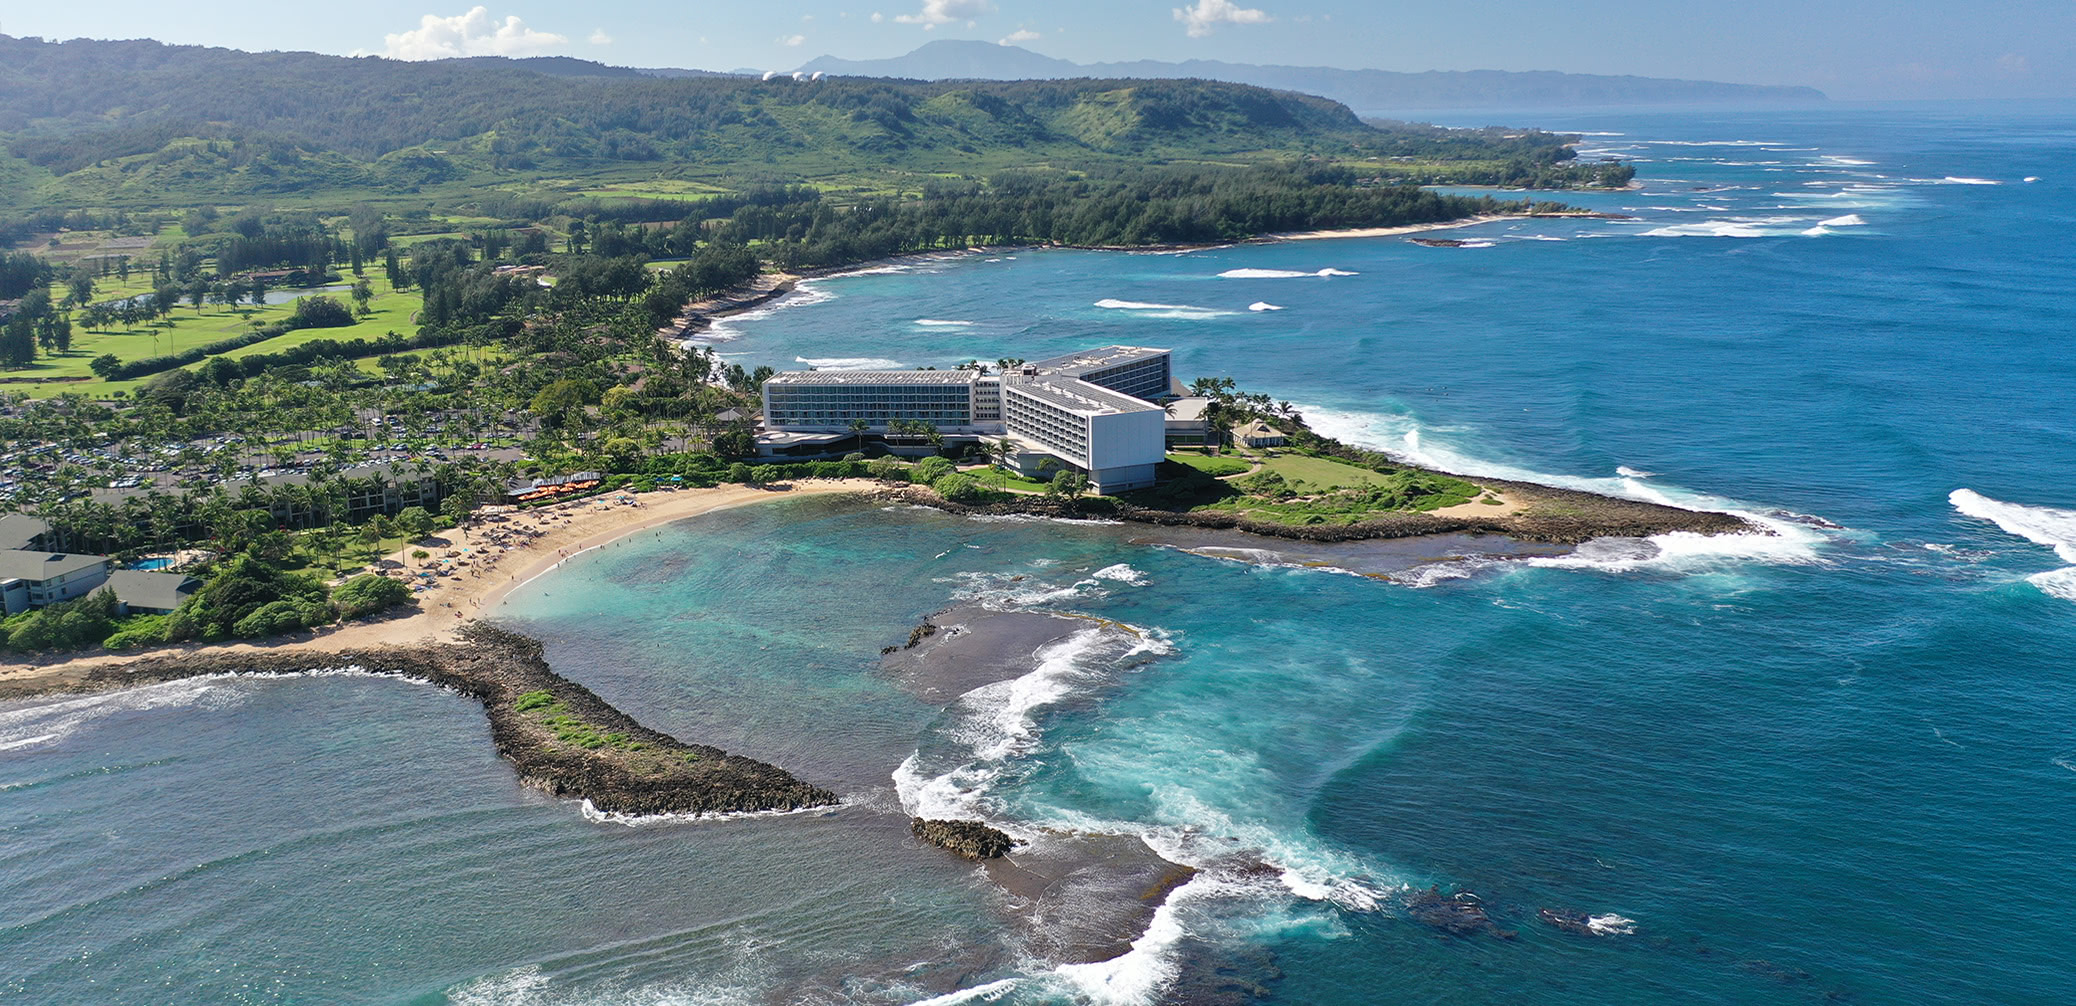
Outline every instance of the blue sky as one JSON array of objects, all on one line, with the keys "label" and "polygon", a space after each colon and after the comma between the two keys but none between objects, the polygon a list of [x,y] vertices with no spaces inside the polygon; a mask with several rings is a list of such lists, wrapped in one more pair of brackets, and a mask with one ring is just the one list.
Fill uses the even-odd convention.
[{"label": "blue sky", "polygon": [[824,53],[851,58],[890,56],[937,38],[1012,40],[1036,51],[1076,61],[1209,58],[1235,61],[1391,69],[1537,69],[1813,85],[1841,98],[2076,97],[2076,3],[2071,0],[1799,0],[1753,0],[1680,5],[1656,0],[1114,0],[642,0],[590,5],[514,0],[477,5],[471,0],[368,0],[324,5],[233,0],[177,5],[158,0],[100,0],[77,4],[10,4],[0,15],[0,33],[48,37],[143,37],[246,49],[280,49],[425,57],[446,54],[567,54],[621,65],[787,69]]}]

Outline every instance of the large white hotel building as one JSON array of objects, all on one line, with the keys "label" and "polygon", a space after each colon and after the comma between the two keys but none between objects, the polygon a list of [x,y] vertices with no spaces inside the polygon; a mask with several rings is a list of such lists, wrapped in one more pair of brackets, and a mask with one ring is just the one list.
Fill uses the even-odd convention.
[{"label": "large white hotel building", "polygon": [[948,437],[1006,436],[1014,448],[1011,461],[1023,474],[1041,476],[1050,467],[1067,467],[1087,475],[1094,490],[1104,494],[1150,486],[1165,452],[1167,412],[1160,403],[1177,396],[1168,349],[1111,346],[1022,365],[1011,373],[995,375],[973,370],[825,371],[784,372],[767,380],[763,387],[764,420],[759,449],[773,456],[827,451],[852,435],[851,422],[863,419],[869,431],[885,435],[894,420],[928,422]]}]

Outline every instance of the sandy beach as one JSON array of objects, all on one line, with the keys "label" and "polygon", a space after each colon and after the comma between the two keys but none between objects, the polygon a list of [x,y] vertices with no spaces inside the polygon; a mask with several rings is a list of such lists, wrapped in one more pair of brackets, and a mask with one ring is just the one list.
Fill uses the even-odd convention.
[{"label": "sandy beach", "polygon": [[1529,218],[1528,214],[1491,214],[1447,222],[1396,226],[1390,227],[1311,231],[1264,235],[1262,239],[1292,241],[1355,238],[1386,237],[1465,227],[1494,222]]},{"label": "sandy beach", "polygon": [[[443,576],[410,578],[428,585],[411,605],[390,616],[255,642],[194,644],[119,654],[100,652],[37,661],[0,663],[0,682],[15,684],[35,680],[53,684],[82,678],[92,668],[142,659],[192,653],[320,651],[452,641],[456,628],[495,608],[508,593],[571,557],[637,531],[730,507],[803,496],[868,491],[878,486],[872,480],[800,480],[778,490],[735,485],[632,495],[613,494],[520,513],[476,517],[468,531],[452,530],[434,536],[445,545],[410,545],[379,563],[407,575],[430,567],[453,568]],[[410,556],[421,549],[432,556],[424,561]]]}]

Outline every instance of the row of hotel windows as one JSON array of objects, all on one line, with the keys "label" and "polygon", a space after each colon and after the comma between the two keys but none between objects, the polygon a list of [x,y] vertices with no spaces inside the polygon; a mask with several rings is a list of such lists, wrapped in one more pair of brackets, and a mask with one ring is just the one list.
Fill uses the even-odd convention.
[{"label": "row of hotel windows", "polygon": [[1132,363],[1087,374],[1082,379],[1106,388],[1146,400],[1157,399],[1169,392],[1169,369],[1167,357],[1157,359]]},{"label": "row of hotel windows", "polygon": [[775,413],[767,419],[769,425],[844,426],[854,419],[863,419],[872,425],[884,425],[892,419],[922,420],[940,426],[970,426],[968,414],[963,412],[942,412],[915,410],[892,412],[881,410],[851,410],[847,411],[799,411],[782,414]]},{"label": "row of hotel windows", "polygon": [[1009,396],[1006,401],[1009,428],[1013,433],[1065,452],[1075,458],[1086,458],[1088,451],[1086,422],[1082,417],[1016,396]]}]

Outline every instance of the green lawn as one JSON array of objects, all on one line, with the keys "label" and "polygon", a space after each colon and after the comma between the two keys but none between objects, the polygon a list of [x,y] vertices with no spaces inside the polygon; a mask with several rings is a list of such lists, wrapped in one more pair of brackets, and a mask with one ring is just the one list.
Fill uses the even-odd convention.
[{"label": "green lawn", "polygon": [[1029,492],[1042,493],[1048,488],[1049,483],[1026,478],[1001,468],[990,465],[984,468],[968,469],[964,473],[972,476],[984,485],[1013,492]]},{"label": "green lawn", "polygon": [[[63,354],[40,356],[31,367],[0,374],[12,378],[32,378],[0,385],[38,398],[70,391],[100,397],[117,390],[133,390],[149,378],[110,382],[94,379],[88,364],[101,354],[112,353],[127,361],[176,352],[186,347],[226,339],[248,332],[255,320],[263,323],[281,320],[292,314],[294,302],[255,309],[208,306],[199,311],[186,305],[175,309],[168,322],[127,331],[118,326],[103,330],[88,330],[75,324],[72,350]],[[234,360],[257,354],[276,352],[322,338],[342,340],[379,337],[390,331],[407,336],[417,329],[416,315],[422,306],[422,296],[414,290],[397,293],[377,269],[366,275],[376,295],[369,305],[373,314],[346,328],[303,329],[221,354]],[[96,302],[150,290],[149,272],[140,278],[134,272],[130,283],[96,287]],[[344,291],[328,292],[351,307],[351,297]]]},{"label": "green lawn", "polygon": [[1240,474],[1250,471],[1253,466],[1252,462],[1244,458],[1227,455],[1219,456],[1190,452],[1172,452],[1165,455],[1169,461],[1190,467],[1213,477],[1221,477]]},{"label": "green lawn", "polygon": [[1265,459],[1263,465],[1265,470],[1276,472],[1295,488],[1314,491],[1385,484],[1391,477],[1373,471],[1334,460],[1295,454],[1280,454]]}]

